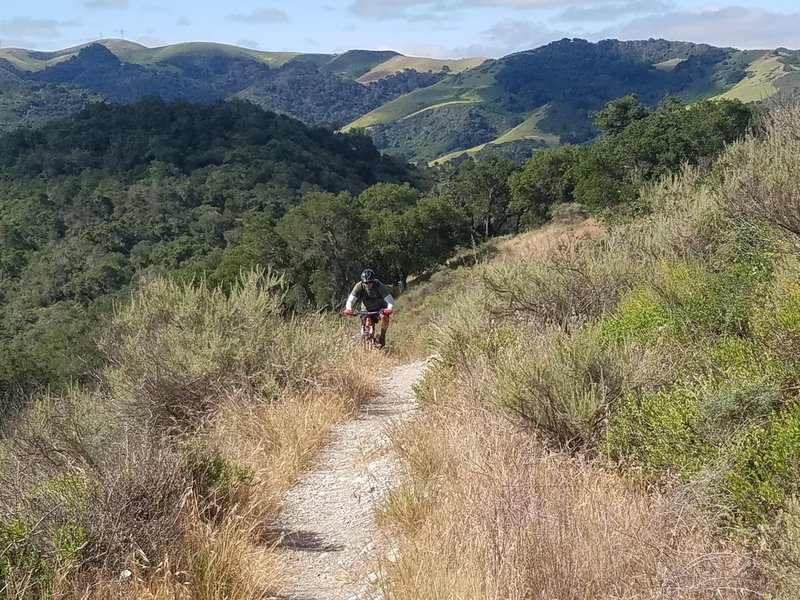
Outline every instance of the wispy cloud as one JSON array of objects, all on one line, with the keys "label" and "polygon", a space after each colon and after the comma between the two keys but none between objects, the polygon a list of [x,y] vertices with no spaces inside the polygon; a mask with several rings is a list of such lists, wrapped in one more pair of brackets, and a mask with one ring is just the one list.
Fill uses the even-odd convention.
[{"label": "wispy cloud", "polygon": [[674,10],[675,4],[665,1],[636,0],[629,2],[612,2],[591,6],[575,5],[567,7],[559,16],[560,20],[572,22],[609,22],[624,17],[640,17],[652,15],[663,15]]},{"label": "wispy cloud", "polygon": [[250,39],[236,39],[235,45],[246,48],[255,49],[260,49],[260,45],[258,41]]},{"label": "wispy cloud", "polygon": [[[590,7],[599,5],[597,0],[464,0],[463,5],[469,6],[526,9],[550,9],[568,6],[575,7],[589,6]],[[620,4],[625,4],[631,2],[620,2]]]},{"label": "wispy cloud", "polygon": [[18,37],[19,38],[56,38],[60,36],[62,28],[67,27],[74,27],[80,24],[74,21],[60,21],[48,19],[35,19],[20,17],[0,22],[0,34]]},{"label": "wispy cloud", "polygon": [[656,36],[667,39],[706,43],[718,46],[730,46],[738,48],[775,48],[781,46],[794,49],[800,48],[800,12],[782,14],[767,11],[757,8],[734,7],[730,7],[674,12],[665,15],[636,19],[623,26],[602,30],[599,34],[608,37],[619,37],[625,39],[638,39]]},{"label": "wispy cloud", "polygon": [[481,33],[482,42],[459,48],[455,48],[450,51],[450,56],[483,56],[496,58],[520,51],[536,48],[554,40],[572,36],[571,32],[552,28],[543,23],[511,19],[505,19],[495,24]]},{"label": "wispy cloud", "polygon": [[403,1],[391,0],[355,0],[349,5],[348,10],[355,15],[363,18],[379,20],[387,20],[396,19],[416,21],[424,21],[443,20],[448,18],[465,7],[465,0],[407,0]]},{"label": "wispy cloud", "polygon": [[618,14],[630,13],[637,14],[651,14],[660,10],[672,0],[655,0],[651,2],[643,0],[578,0],[389,0],[352,0],[347,10],[359,17],[377,20],[401,19],[406,20],[445,20],[469,10],[484,9],[499,9],[539,11],[562,9],[578,18],[574,20],[597,20],[593,15],[601,14],[606,9]]},{"label": "wispy cloud", "polygon": [[227,19],[235,22],[252,24],[263,23],[287,23],[291,21],[289,15],[284,11],[273,8],[264,7],[249,13],[245,14],[238,13],[229,15]]},{"label": "wispy cloud", "polygon": [[127,9],[129,5],[129,0],[89,0],[84,2],[84,6],[94,9]]},{"label": "wispy cloud", "polygon": [[193,23],[191,19],[184,17],[182,17],[177,19],[176,24],[177,25],[181,27],[187,27],[192,25]]}]

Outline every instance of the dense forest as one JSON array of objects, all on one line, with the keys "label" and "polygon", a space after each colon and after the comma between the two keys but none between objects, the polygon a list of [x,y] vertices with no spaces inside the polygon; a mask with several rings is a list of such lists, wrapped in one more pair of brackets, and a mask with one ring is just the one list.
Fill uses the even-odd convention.
[{"label": "dense forest", "polygon": [[[154,270],[197,272],[235,260],[223,252],[263,223],[273,224],[308,194],[356,194],[378,181],[402,183],[413,179],[407,168],[379,155],[369,139],[359,134],[338,135],[324,129],[311,129],[292,119],[267,112],[246,102],[222,102],[208,105],[147,99],[131,105],[94,104],[74,118],[56,122],[37,130],[20,130],[0,138],[0,297],[3,387],[22,380],[45,383],[88,372],[92,364],[92,335],[100,315],[106,314],[113,299],[130,284],[135,275]],[[285,261],[283,240],[276,240],[275,254]],[[262,247],[270,240],[258,238]]]},{"label": "dense forest", "polygon": [[553,204],[578,202],[591,211],[635,200],[637,186],[685,163],[703,164],[745,131],[753,111],[738,102],[701,103],[689,108],[673,97],[652,111],[632,96],[616,100],[594,115],[596,124],[606,134],[594,145],[540,150],[523,166],[493,153],[433,170],[415,171],[379,154],[368,137],[313,128],[242,101],[197,104],[149,98],[130,105],[94,104],[76,116],[35,130],[20,130],[0,137],[0,386],[6,396],[36,385],[57,384],[92,374],[95,334],[114,301],[124,301],[131,286],[157,272],[230,286],[243,270],[259,264],[285,274],[290,307],[336,307],[363,266],[370,263],[388,283],[400,282],[442,262],[458,248],[546,220]]}]

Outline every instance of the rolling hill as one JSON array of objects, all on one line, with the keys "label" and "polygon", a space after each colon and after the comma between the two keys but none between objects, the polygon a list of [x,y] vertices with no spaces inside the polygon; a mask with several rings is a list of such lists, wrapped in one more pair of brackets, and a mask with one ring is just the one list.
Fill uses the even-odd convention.
[{"label": "rolling hill", "polygon": [[38,52],[20,49],[0,49],[0,132],[37,124],[74,112],[91,101],[103,99],[127,104],[147,95],[201,102],[240,97],[268,109],[300,119],[308,125],[367,131],[381,151],[415,162],[440,161],[493,148],[521,158],[537,147],[588,141],[596,135],[589,115],[611,100],[632,93],[652,107],[667,95],[676,95],[686,102],[714,96],[755,102],[800,87],[800,52],[791,49],[741,50],[665,40],[588,42],[580,39],[565,39],[493,60],[470,58],[449,60],[405,56],[393,51],[353,50],[339,54],[308,54],[262,51],[221,44],[198,42],[151,48],[123,40],[106,40],[53,52]]}]

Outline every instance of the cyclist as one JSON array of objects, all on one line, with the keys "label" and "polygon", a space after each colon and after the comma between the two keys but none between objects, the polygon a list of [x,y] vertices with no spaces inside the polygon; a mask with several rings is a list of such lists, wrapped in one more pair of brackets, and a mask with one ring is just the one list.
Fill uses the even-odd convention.
[{"label": "cyclist", "polygon": [[[380,311],[380,331],[378,345],[381,347],[385,346],[385,338],[389,323],[389,316],[393,311],[394,300],[389,288],[377,279],[373,270],[368,268],[361,273],[360,282],[356,283],[347,299],[344,314],[353,315],[353,304],[360,301],[363,311],[373,312]],[[366,315],[361,315],[362,325],[362,332]]]}]

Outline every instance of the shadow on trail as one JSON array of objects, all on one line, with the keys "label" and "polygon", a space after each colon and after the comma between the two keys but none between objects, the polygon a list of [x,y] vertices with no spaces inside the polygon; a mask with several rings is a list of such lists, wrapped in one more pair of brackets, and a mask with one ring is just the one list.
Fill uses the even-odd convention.
[{"label": "shadow on trail", "polygon": [[317,533],[305,530],[289,530],[278,527],[268,526],[262,530],[260,538],[262,542],[273,545],[277,547],[292,550],[299,550],[311,552],[334,552],[343,550],[344,546],[340,544],[329,543],[325,541],[324,537]]}]

